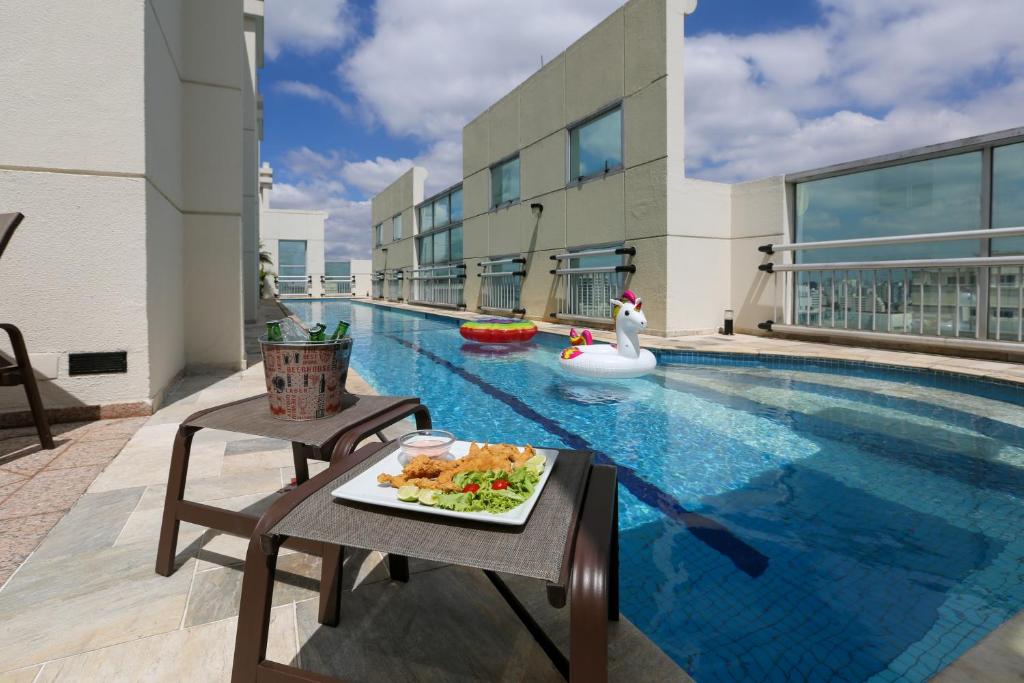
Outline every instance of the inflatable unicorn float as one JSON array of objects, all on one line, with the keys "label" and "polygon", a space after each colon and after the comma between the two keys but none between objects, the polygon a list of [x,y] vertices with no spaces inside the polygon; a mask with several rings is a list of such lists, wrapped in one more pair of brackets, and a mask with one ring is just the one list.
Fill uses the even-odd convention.
[{"label": "inflatable unicorn float", "polygon": [[656,358],[650,351],[640,348],[638,334],[647,327],[647,321],[642,309],[642,299],[627,289],[622,296],[623,301],[609,299],[613,307],[613,315],[617,344],[594,344],[589,329],[578,334],[574,328],[570,333],[571,346],[560,353],[560,364],[564,369],[576,375],[601,378],[633,378],[649,373],[656,367]]}]

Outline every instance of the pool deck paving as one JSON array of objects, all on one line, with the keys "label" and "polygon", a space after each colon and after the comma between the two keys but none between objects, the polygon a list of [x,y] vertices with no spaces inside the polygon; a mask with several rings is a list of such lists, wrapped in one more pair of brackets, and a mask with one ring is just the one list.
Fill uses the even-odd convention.
[{"label": "pool deck paving", "polygon": [[[41,451],[30,428],[0,430],[0,671],[0,683],[72,680],[224,681],[229,679],[246,540],[183,523],[178,548],[179,568],[171,577],[158,576],[153,568],[172,440],[178,424],[196,410],[263,392],[263,367],[257,363],[244,372],[185,377],[169,393],[162,408],[150,417],[55,426],[56,450]],[[380,553],[347,552],[341,626],[329,629],[316,623],[319,559],[284,550],[274,594],[268,657],[352,680],[561,680],[543,652],[479,571],[413,560],[409,584],[390,582]],[[288,443],[204,429],[195,439],[187,498],[256,514],[266,508],[295,474]],[[1024,382],[1024,368],[1014,364],[741,335],[643,339],[644,344],[668,349],[799,356],[889,364]],[[933,679],[945,683],[1024,680],[1024,614],[1020,612]],[[609,653],[612,680],[689,681],[689,677],[627,620],[612,625]],[[567,611],[548,608],[540,582],[510,579],[513,589],[564,651],[567,647]],[[360,394],[374,391],[353,372],[348,389]],[[542,330],[566,335],[568,326],[539,323]],[[400,308],[439,314],[436,310],[399,304]],[[387,435],[401,434],[409,426],[395,425]]]}]

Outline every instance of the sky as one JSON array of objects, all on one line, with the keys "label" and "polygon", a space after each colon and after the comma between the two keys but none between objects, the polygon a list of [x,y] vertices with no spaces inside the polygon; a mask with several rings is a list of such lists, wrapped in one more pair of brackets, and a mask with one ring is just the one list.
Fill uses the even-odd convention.
[{"label": "sky", "polygon": [[[685,26],[686,130],[686,175],[728,183],[766,177],[1024,125],[1024,42],[1020,30],[1024,0],[701,0]],[[613,0],[265,0],[265,65],[259,81],[266,105],[262,158],[275,167],[272,207],[327,210],[328,259],[369,258],[370,249],[370,199],[414,164],[428,169],[427,195],[461,180],[461,130],[464,125],[623,4]]]}]

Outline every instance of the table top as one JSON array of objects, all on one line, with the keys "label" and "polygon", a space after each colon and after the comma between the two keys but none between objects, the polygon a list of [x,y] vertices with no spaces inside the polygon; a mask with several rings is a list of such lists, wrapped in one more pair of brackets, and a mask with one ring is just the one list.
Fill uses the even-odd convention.
[{"label": "table top", "polygon": [[560,450],[549,479],[526,524],[520,528],[427,515],[335,499],[330,492],[356,475],[377,465],[392,449],[394,444],[383,447],[373,445],[355,452],[345,460],[352,464],[335,476],[327,476],[330,469],[303,486],[317,487],[312,493],[301,487],[288,495],[300,497],[309,494],[277,522],[268,533],[372,550],[540,579],[555,583],[564,580],[563,565],[571,559],[571,547],[593,458],[591,453]]},{"label": "table top", "polygon": [[370,395],[346,394],[342,401],[342,410],[334,416],[308,421],[289,421],[276,418],[271,414],[266,393],[197,413],[183,422],[185,426],[222,430],[284,440],[319,448],[330,442],[346,431],[362,423],[401,406],[413,407],[419,404],[419,398]]}]

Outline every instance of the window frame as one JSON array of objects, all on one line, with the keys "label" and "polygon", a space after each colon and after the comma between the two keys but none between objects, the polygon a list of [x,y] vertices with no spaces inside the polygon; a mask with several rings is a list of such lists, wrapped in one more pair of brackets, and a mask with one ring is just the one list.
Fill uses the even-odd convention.
[{"label": "window frame", "polygon": [[[506,208],[522,202],[522,163],[519,149],[517,151],[503,158],[489,166],[488,172],[489,199],[490,211],[495,211],[499,209]],[[494,190],[494,174],[495,170],[508,164],[514,161],[518,161],[518,195],[516,198],[504,201],[499,203],[495,203]]]},{"label": "window frame", "polygon": [[403,238],[403,227],[402,213],[399,213],[392,217],[392,241],[397,241]]},{"label": "window frame", "polygon": [[[571,123],[565,127],[565,154],[566,188],[582,185],[593,180],[610,176],[625,171],[626,131],[624,100],[620,99],[615,101],[588,115]],[[589,175],[573,177],[572,172],[572,133],[616,110],[620,110],[620,149],[621,159],[618,165]]]},{"label": "window frame", "polygon": [[378,247],[382,246],[383,242],[383,221],[374,226],[374,246]]},{"label": "window frame", "polygon": [[[305,277],[309,275],[309,269],[308,265],[309,257],[309,249],[308,240],[279,239],[277,247],[278,252],[277,256],[278,264],[278,275],[284,277]],[[303,263],[301,265],[283,263],[282,256],[282,244],[302,244]],[[301,273],[284,272],[286,268],[301,268]]]}]

